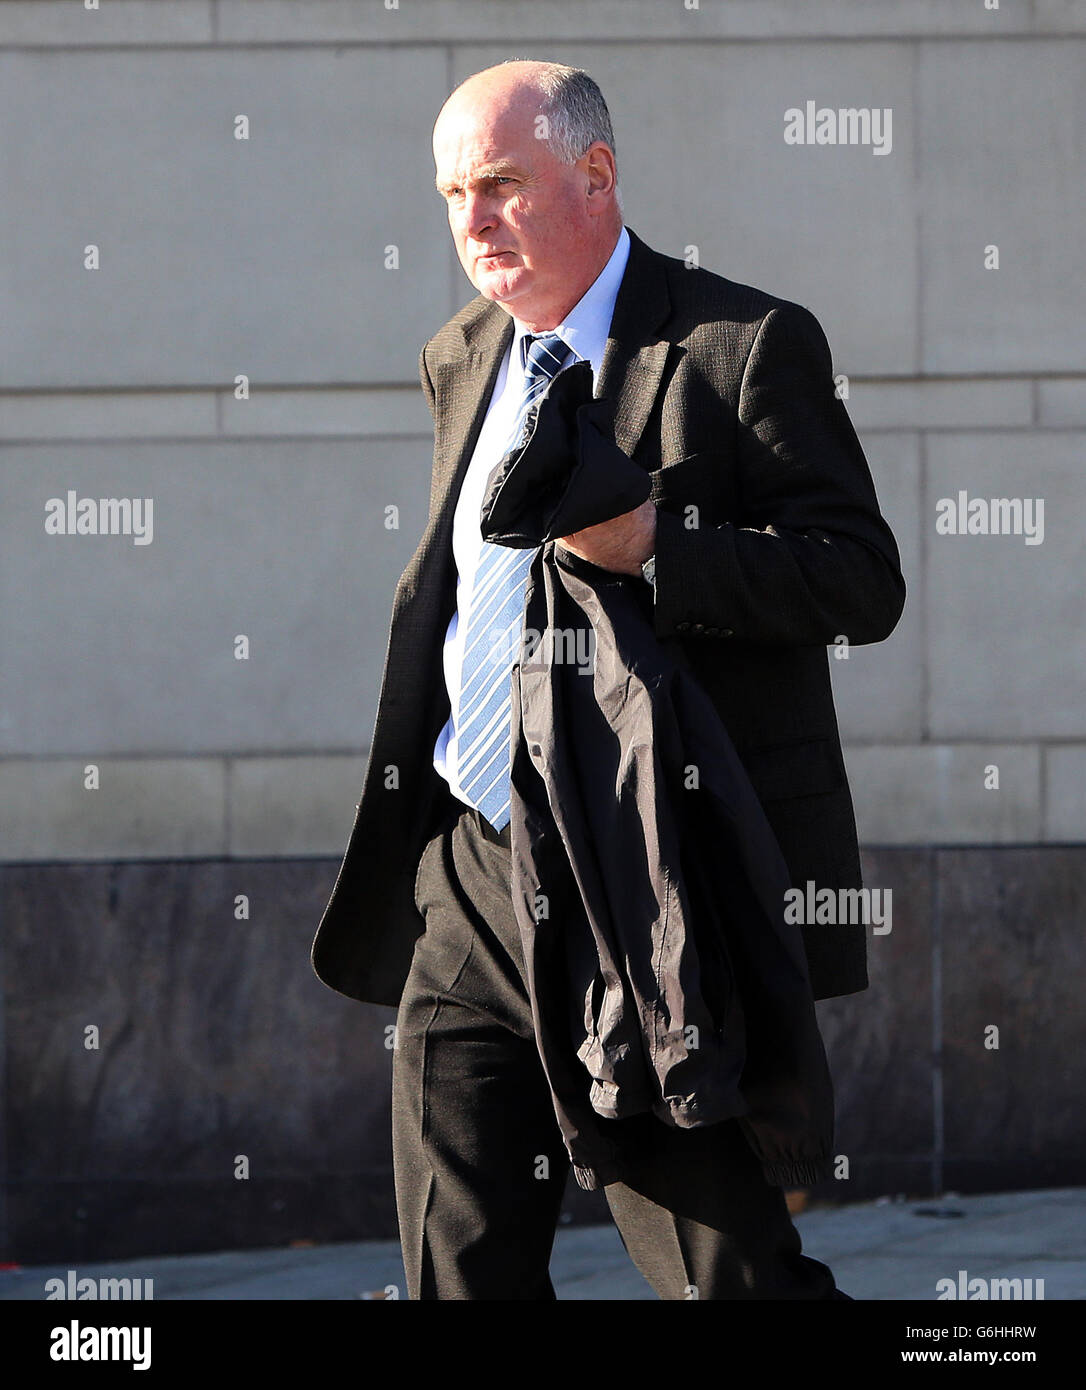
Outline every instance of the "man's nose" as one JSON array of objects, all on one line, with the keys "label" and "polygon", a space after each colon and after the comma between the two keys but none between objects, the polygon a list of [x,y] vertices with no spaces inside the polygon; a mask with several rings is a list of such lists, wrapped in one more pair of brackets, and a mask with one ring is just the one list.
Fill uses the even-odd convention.
[{"label": "man's nose", "polygon": [[498,220],[493,200],[483,195],[469,193],[466,197],[462,211],[464,232],[476,239],[482,234],[492,230],[497,224]]}]

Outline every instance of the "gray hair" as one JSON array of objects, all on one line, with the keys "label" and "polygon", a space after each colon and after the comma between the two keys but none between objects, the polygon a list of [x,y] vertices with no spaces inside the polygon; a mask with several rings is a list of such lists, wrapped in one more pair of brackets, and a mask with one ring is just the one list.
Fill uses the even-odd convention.
[{"label": "gray hair", "polygon": [[[610,113],[599,86],[586,70],[555,63],[547,63],[533,76],[543,97],[542,115],[546,116],[549,133],[548,145],[558,159],[569,164],[576,162],[595,141],[603,141],[615,153],[615,143]],[[535,60],[509,59],[498,66]],[[618,199],[616,159],[616,201]]]}]

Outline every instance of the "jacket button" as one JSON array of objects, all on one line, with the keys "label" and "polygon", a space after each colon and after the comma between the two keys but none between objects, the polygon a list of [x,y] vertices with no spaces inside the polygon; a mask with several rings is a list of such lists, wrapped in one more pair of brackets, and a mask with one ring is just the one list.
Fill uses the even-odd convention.
[{"label": "jacket button", "polygon": [[710,626],[705,629],[707,635],[715,636],[720,635],[720,629],[714,626]]},{"label": "jacket button", "polygon": [[720,630],[720,635],[726,637],[730,637],[734,635],[734,630],[725,628]]},{"label": "jacket button", "polygon": [[685,632],[689,630],[691,624],[687,621],[683,620],[676,623],[676,630]]},{"label": "jacket button", "polygon": [[693,631],[700,633],[704,631],[704,625],[700,623],[695,623],[692,625]]}]

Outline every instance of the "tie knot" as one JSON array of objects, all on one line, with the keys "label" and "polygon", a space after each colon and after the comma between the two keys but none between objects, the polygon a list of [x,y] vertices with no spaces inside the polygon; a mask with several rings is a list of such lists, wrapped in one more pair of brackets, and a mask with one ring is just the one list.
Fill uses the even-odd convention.
[{"label": "tie knot", "polygon": [[526,369],[530,377],[553,377],[561,368],[570,352],[570,348],[556,332],[526,337]]}]

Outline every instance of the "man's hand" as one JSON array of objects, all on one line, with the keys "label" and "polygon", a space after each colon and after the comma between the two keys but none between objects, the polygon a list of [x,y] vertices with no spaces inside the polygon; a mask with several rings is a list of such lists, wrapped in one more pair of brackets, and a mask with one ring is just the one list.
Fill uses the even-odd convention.
[{"label": "man's hand", "polygon": [[642,563],[654,553],[656,528],[656,506],[650,498],[637,508],[607,521],[561,538],[560,543],[579,557],[606,570],[640,577]]}]

